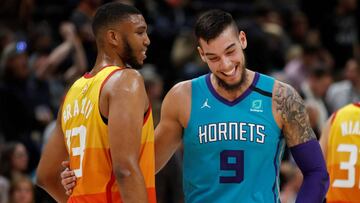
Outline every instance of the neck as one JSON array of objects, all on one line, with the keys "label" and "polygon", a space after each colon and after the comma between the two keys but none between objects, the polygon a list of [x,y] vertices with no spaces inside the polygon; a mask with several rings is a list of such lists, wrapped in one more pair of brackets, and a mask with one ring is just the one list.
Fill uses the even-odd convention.
[{"label": "neck", "polygon": [[95,74],[100,71],[103,67],[111,65],[113,65],[121,67],[125,67],[125,63],[123,61],[116,53],[112,52],[108,52],[104,50],[99,49],[98,53],[94,67],[91,71],[90,73],[93,74]]},{"label": "neck", "polygon": [[233,90],[228,90],[223,87],[219,86],[218,82],[214,75],[212,73],[211,76],[211,82],[216,92],[224,98],[230,101],[234,101],[236,99],[241,95],[249,88],[253,81],[255,74],[256,73],[245,68],[245,72],[242,77],[244,77],[243,81],[239,87]]}]

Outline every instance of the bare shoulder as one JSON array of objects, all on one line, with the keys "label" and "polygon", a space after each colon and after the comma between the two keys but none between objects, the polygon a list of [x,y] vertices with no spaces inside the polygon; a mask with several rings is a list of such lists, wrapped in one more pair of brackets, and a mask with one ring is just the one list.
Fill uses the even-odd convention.
[{"label": "bare shoulder", "polygon": [[133,99],[139,99],[144,101],[144,111],[147,111],[148,101],[146,92],[143,78],[139,72],[133,69],[121,69],[123,70],[117,71],[108,78],[104,85],[100,95],[100,110],[103,115],[106,116],[108,115],[108,108],[110,101],[114,100],[125,100],[122,98],[126,98],[127,103],[131,103]]},{"label": "bare shoulder", "polygon": [[173,86],[168,93],[168,95],[170,95],[175,98],[180,99],[182,99],[178,97],[189,96],[191,96],[191,80],[187,80],[178,83]]},{"label": "bare shoulder", "polygon": [[295,89],[289,85],[278,81],[276,81],[274,86],[273,95],[273,102],[274,108],[276,115],[280,117],[282,122],[283,130],[287,143],[289,147],[300,144],[312,139],[317,139],[313,131],[310,126],[309,120],[303,100]]},{"label": "bare shoulder", "polygon": [[136,70],[128,68],[116,72],[109,78],[105,85],[110,87],[113,88],[137,88],[136,84],[137,85],[144,86],[144,82],[143,78],[140,73]]},{"label": "bare shoulder", "polygon": [[102,92],[102,93],[106,97],[124,93],[136,93],[141,94],[146,97],[146,94],[144,82],[143,78],[140,73],[136,70],[128,68],[116,72],[110,76],[104,85]]}]

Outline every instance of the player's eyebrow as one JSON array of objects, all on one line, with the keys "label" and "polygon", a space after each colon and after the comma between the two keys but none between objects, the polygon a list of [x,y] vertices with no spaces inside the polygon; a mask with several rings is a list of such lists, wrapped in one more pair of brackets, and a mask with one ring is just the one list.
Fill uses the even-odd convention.
[{"label": "player's eyebrow", "polygon": [[[235,43],[233,43],[231,44],[225,48],[225,52],[226,51],[230,49],[235,46]],[[216,54],[209,52],[204,54],[207,56],[211,56],[216,55]]]}]

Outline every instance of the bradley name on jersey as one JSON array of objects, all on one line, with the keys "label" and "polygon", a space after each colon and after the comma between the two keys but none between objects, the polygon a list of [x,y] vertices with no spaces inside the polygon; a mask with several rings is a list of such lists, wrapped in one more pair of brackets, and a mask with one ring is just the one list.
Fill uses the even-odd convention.
[{"label": "bradley name on jersey", "polygon": [[221,141],[247,141],[259,143],[261,144],[265,142],[265,126],[257,124],[241,122],[222,122],[220,123],[214,123],[202,125],[198,126],[198,133],[199,143],[202,144]]},{"label": "bradley name on jersey", "polygon": [[64,106],[62,114],[63,116],[63,122],[66,123],[70,118],[75,117],[79,115],[83,115],[87,120],[89,116],[93,109],[93,102],[86,97],[84,97],[80,102],[76,99],[73,103],[70,104],[70,103],[65,106]]}]

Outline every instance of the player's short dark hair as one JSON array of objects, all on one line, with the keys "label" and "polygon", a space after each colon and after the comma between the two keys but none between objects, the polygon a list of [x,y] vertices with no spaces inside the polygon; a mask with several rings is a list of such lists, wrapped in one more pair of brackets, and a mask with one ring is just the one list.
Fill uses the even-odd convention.
[{"label": "player's short dark hair", "polygon": [[92,29],[95,36],[99,33],[99,29],[100,30],[111,25],[115,23],[120,22],[127,18],[131,15],[136,14],[140,14],[141,16],[141,12],[136,8],[132,6],[120,3],[114,2],[110,3],[105,4],[98,8],[94,17],[92,25]]},{"label": "player's short dark hair", "polygon": [[237,25],[231,14],[227,12],[218,9],[214,9],[206,12],[201,15],[197,21],[195,25],[195,35],[198,40],[201,38],[207,42],[214,39],[220,35],[224,30],[230,26],[234,26],[233,27],[238,34],[239,31]]}]

